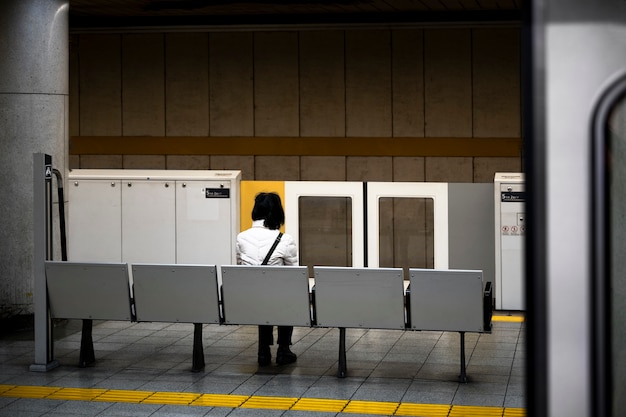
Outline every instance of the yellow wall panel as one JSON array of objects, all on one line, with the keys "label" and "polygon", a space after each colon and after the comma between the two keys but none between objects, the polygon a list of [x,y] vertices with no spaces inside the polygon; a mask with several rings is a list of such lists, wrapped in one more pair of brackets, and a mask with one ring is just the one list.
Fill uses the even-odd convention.
[{"label": "yellow wall panel", "polygon": [[[254,200],[256,195],[261,192],[275,192],[280,196],[284,209],[285,207],[285,202],[284,181],[241,181],[240,186],[241,193],[240,208],[240,226],[241,230],[245,230],[251,227],[252,223],[251,215],[254,204]],[[284,225],[281,229],[284,233]]]}]

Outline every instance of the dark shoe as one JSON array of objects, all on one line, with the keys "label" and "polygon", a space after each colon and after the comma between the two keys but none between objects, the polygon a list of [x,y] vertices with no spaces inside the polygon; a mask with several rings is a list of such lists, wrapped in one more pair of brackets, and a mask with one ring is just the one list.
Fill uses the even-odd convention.
[{"label": "dark shoe", "polygon": [[268,345],[263,347],[260,347],[258,351],[258,364],[261,366],[267,366],[271,364],[271,351]]},{"label": "dark shoe", "polygon": [[294,363],[297,359],[297,355],[290,351],[289,347],[279,347],[277,353],[276,362],[280,365],[284,365]]}]

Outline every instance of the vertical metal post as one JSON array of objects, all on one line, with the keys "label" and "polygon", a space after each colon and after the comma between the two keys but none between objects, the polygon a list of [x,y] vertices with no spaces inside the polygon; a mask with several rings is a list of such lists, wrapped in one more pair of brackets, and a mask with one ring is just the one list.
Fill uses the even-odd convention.
[{"label": "vertical metal post", "polygon": [[33,226],[34,232],[33,264],[34,278],[34,308],[35,330],[35,363],[30,366],[30,371],[45,372],[58,366],[58,362],[54,360],[53,349],[52,329],[48,309],[47,290],[45,274],[45,260],[52,259],[52,172],[52,156],[41,153],[35,153],[33,159],[33,180],[34,204],[33,208],[34,218]]},{"label": "vertical metal post", "polygon": [[337,375],[340,379],[346,377],[347,373],[346,347],[345,341],[346,335],[346,328],[340,326],[339,330],[340,332],[339,350],[338,367],[338,371]]},{"label": "vertical metal post", "polygon": [[465,332],[461,331],[463,332],[459,332],[460,334],[460,360],[461,372],[459,378],[459,382],[463,383],[467,383],[468,381],[466,370],[465,344]]},{"label": "vertical metal post", "polygon": [[193,345],[192,368],[192,372],[199,372],[205,369],[205,360],[204,356],[202,336],[203,330],[201,323],[194,323],[194,338]]}]

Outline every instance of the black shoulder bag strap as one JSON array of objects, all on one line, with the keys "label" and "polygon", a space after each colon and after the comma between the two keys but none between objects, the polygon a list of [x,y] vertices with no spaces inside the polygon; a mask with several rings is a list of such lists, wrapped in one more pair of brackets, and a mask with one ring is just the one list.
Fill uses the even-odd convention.
[{"label": "black shoulder bag strap", "polygon": [[271,256],[281,239],[282,235],[282,234],[280,231],[279,233],[270,249],[261,265],[267,265]]}]

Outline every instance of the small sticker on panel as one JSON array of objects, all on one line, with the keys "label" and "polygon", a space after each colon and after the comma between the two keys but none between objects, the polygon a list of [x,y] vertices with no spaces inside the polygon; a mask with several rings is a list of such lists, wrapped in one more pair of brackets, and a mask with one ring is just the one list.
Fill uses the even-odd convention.
[{"label": "small sticker on panel", "polygon": [[230,189],[226,188],[206,188],[205,191],[205,197],[208,198],[230,198]]},{"label": "small sticker on panel", "polygon": [[505,192],[501,192],[501,202],[525,202],[525,192],[512,191],[509,191]]}]

